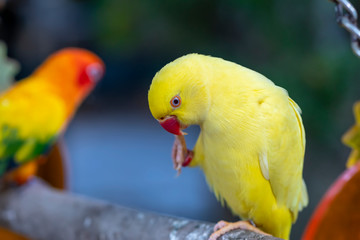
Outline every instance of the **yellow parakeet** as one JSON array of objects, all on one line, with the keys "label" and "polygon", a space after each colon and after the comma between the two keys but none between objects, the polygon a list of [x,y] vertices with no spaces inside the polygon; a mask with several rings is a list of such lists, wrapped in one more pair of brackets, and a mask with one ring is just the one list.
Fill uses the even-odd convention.
[{"label": "yellow parakeet", "polygon": [[[152,114],[166,130],[178,136],[175,142],[173,152],[173,161],[178,170],[182,165],[199,166],[204,172],[208,183],[221,203],[226,203],[235,214],[246,220],[251,220],[264,231],[277,237],[288,239],[292,223],[295,222],[299,211],[308,204],[307,190],[302,176],[305,145],[305,135],[299,107],[288,95],[287,91],[272,82],[261,74],[231,62],[218,58],[196,54],[190,54],[175,60],[164,67],[157,73],[152,82],[148,95],[149,106]],[[194,124],[200,126],[201,131],[193,151],[187,150],[184,142],[182,129]],[[220,225],[226,225],[223,221]]]}]

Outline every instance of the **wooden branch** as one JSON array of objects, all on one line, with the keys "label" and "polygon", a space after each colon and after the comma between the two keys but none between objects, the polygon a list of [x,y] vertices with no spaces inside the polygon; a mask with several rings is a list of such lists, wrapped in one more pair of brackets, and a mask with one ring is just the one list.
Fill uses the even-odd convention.
[{"label": "wooden branch", "polygon": [[[165,239],[176,240],[207,240],[212,231],[214,225],[209,223],[158,215],[153,213],[142,212],[115,205],[100,201],[92,200],[55,190],[49,187],[41,181],[37,179],[28,184],[18,188],[13,188],[6,190],[0,194],[0,226],[7,228],[32,239],[43,240],[113,240],[117,239],[126,240],[161,240]],[[261,235],[249,231],[239,230],[235,230],[219,238],[220,240],[253,239],[272,240],[277,238]]]}]

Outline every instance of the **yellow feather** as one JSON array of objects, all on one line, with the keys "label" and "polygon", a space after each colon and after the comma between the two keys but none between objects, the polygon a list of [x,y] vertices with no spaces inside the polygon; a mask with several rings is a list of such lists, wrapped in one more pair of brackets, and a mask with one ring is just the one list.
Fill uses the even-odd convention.
[{"label": "yellow feather", "polygon": [[[38,85],[38,81],[33,81],[29,78],[16,85],[16,87],[9,90],[0,96],[0,126],[4,127],[5,126],[11,129],[16,129],[16,134],[18,138],[27,140],[15,155],[15,161],[22,162],[29,154],[29,153],[37,142],[45,142],[57,135],[60,131],[67,119],[67,109],[64,102],[50,91],[51,88],[43,83]],[[7,144],[0,144],[0,157],[7,147]],[[1,136],[4,131],[0,131],[0,139],[6,139],[6,136]]]},{"label": "yellow feather", "polygon": [[36,84],[39,82],[28,79],[17,85],[16,88],[11,89],[4,94],[0,96],[0,115],[2,116],[0,119],[0,126],[5,125],[13,126],[19,129],[19,136],[23,138],[36,138],[40,140],[46,140],[50,136],[58,132],[66,119],[66,107],[64,103],[60,98],[49,91],[49,87],[44,84]]},{"label": "yellow feather", "polygon": [[[223,59],[195,54],[189,54],[167,65],[155,76],[149,91],[149,106],[154,117],[158,119],[170,115],[175,115],[183,125],[200,124],[201,132],[194,149],[194,156],[191,166],[200,166],[204,172],[208,183],[219,200],[229,206],[232,211],[244,219],[251,219],[261,228],[277,237],[288,239],[290,233],[291,225],[296,219],[298,211],[307,205],[308,199],[305,185],[302,178],[302,174],[305,145],[305,135],[300,114],[300,109],[293,100],[289,98],[287,92],[259,73]],[[182,98],[182,105],[176,109],[171,108],[169,101],[176,93]]]}]

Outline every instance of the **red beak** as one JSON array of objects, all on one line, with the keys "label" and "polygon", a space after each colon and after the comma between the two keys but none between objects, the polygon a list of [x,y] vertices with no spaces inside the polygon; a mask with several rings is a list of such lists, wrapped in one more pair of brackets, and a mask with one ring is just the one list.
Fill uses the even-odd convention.
[{"label": "red beak", "polygon": [[162,120],[158,120],[161,126],[167,131],[173,134],[178,135],[182,135],[181,129],[180,128],[180,124],[176,117],[177,116],[169,116]]}]

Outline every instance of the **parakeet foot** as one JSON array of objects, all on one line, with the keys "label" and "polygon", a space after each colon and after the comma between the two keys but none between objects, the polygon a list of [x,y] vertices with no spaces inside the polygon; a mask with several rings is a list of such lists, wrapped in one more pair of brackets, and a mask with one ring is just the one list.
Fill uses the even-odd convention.
[{"label": "parakeet foot", "polygon": [[31,180],[35,176],[38,169],[39,164],[41,164],[45,161],[44,157],[41,156],[37,158],[37,159],[27,163],[12,171],[5,175],[5,181],[6,183],[11,185],[15,183],[15,184],[19,186],[23,185]]},{"label": "parakeet foot", "polygon": [[224,221],[219,221],[214,227],[214,233],[212,233],[209,239],[210,240],[215,240],[224,234],[233,230],[238,229],[248,230],[264,235],[270,235],[266,233],[257,228],[247,221],[240,221],[232,223]]},{"label": "parakeet foot", "polygon": [[193,151],[187,149],[185,139],[183,135],[175,136],[175,139],[172,150],[172,157],[174,169],[178,170],[178,174],[182,173],[181,172],[181,167],[185,166],[184,167],[189,165],[193,157]]}]

